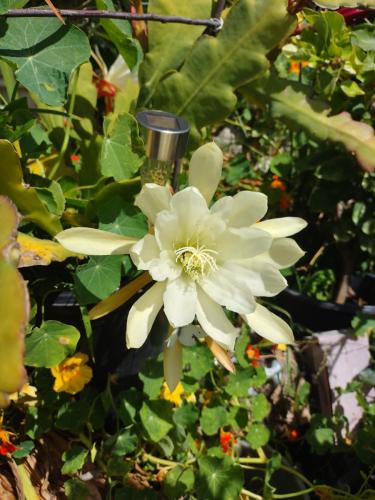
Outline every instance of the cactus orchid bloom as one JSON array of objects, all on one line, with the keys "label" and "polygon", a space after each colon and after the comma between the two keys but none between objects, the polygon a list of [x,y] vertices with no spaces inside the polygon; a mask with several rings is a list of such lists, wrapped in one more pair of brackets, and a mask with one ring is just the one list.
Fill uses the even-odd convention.
[{"label": "cactus orchid bloom", "polygon": [[[173,195],[167,187],[154,184],[145,184],[134,202],[147,217],[154,230],[139,241],[123,236],[89,228],[72,228],[58,234],[55,238],[66,248],[74,252],[92,255],[103,255],[129,253],[137,268],[148,272],[155,282],[135,303],[129,312],[126,329],[126,339],[128,348],[139,348],[145,341],[162,306],[172,328],[181,328],[197,320],[205,334],[226,350],[233,350],[237,331],[226,316],[223,307],[241,315],[256,332],[274,343],[292,343],[293,335],[288,324],[257,302],[257,297],[273,297],[287,287],[287,282],[279,270],[295,263],[304,253],[293,239],[288,238],[305,227],[307,222],[299,218],[289,217],[259,222],[267,212],[267,198],[263,193],[246,191],[222,198],[210,205],[220,179],[223,162],[222,152],[213,142],[201,147],[193,154],[189,169],[189,186]],[[177,385],[182,362],[179,342],[175,342],[165,357],[175,361],[164,361],[168,384],[171,390]]]}]

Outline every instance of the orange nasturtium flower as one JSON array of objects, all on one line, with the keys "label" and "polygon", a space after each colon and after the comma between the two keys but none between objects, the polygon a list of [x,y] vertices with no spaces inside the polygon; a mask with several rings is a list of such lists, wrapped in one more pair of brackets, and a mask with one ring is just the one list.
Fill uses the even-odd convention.
[{"label": "orange nasturtium flower", "polygon": [[182,383],[180,381],[172,392],[170,390],[166,382],[164,382],[162,387],[161,394],[161,398],[168,401],[172,402],[176,406],[181,406],[183,401],[183,396],[186,401],[194,403],[196,402],[195,394],[186,394]]},{"label": "orange nasturtium flower", "polygon": [[75,353],[74,355],[66,359],[61,363],[55,367],[51,368],[52,375],[55,377],[55,382],[53,388],[55,392],[66,392],[70,394],[75,394],[81,391],[84,387],[91,379],[93,375],[92,370],[89,366],[86,365],[89,359],[87,355],[82,353]]},{"label": "orange nasturtium flower", "polygon": [[287,194],[286,193],[282,193],[279,202],[279,209],[282,211],[288,211],[290,207],[291,207],[292,201],[291,197]]},{"label": "orange nasturtium flower", "polygon": [[286,187],[285,183],[281,180],[280,181],[280,177],[276,175],[273,175],[272,179],[273,179],[270,185],[270,187],[275,189],[279,189],[283,191],[286,191]]},{"label": "orange nasturtium flower", "polygon": [[259,348],[255,347],[250,344],[249,344],[247,348],[246,353],[248,357],[251,362],[252,366],[255,368],[259,366],[260,352]]},{"label": "orange nasturtium flower", "polygon": [[220,443],[221,447],[225,453],[229,455],[231,454],[233,445],[235,445],[237,441],[233,432],[227,432],[222,429],[220,431]]},{"label": "orange nasturtium flower", "polygon": [[298,74],[301,72],[301,69],[307,66],[309,66],[309,62],[308,61],[304,61],[292,60],[291,59],[289,69],[289,73],[293,73]]},{"label": "orange nasturtium flower", "polygon": [[17,449],[15,445],[10,441],[10,436],[14,434],[5,430],[0,428],[0,455],[5,456],[9,453],[13,453]]}]

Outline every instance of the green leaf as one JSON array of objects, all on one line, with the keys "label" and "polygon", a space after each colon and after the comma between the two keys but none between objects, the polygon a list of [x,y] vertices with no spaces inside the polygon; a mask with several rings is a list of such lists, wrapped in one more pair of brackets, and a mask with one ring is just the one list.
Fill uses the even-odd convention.
[{"label": "green leaf", "polygon": [[204,345],[198,345],[190,347],[184,347],[183,352],[183,360],[184,366],[188,365],[189,371],[187,372],[189,377],[199,380],[207,374],[214,366],[213,358],[211,353],[208,348]]},{"label": "green leaf", "polygon": [[139,376],[142,381],[144,385],[143,392],[149,396],[149,398],[155,398],[159,396],[161,391],[161,387],[164,379],[163,364],[160,360],[151,359],[147,360],[143,369]]},{"label": "green leaf", "polygon": [[88,263],[77,267],[75,276],[76,290],[81,304],[88,304],[96,302],[107,297],[112,293],[120,286],[121,276],[121,263],[122,257],[119,255],[112,255],[108,256],[91,256]]},{"label": "green leaf", "polygon": [[[362,50],[367,51],[375,51],[375,45],[374,30],[373,26],[369,25],[368,29],[364,29],[353,31],[351,35],[351,40],[353,45],[359,46]],[[374,4],[375,6],[375,1]]]},{"label": "green leaf", "polygon": [[235,349],[235,355],[241,367],[245,368],[249,368],[249,360],[246,355],[246,350],[248,345],[250,341],[249,336],[249,331],[246,325],[241,328],[241,333],[239,337],[236,342]]},{"label": "green leaf", "polygon": [[365,94],[364,90],[359,86],[357,82],[350,80],[345,80],[340,86],[340,87],[344,94],[351,98],[353,98]]},{"label": "green leaf", "polygon": [[271,98],[271,110],[273,117],[281,119],[293,128],[304,131],[314,138],[321,141],[331,141],[340,145],[355,156],[362,167],[366,170],[372,170],[375,166],[375,137],[373,128],[365,123],[353,120],[350,114],[346,111],[330,117],[331,110],[325,102],[308,98],[309,88],[302,86],[291,85],[287,81],[279,80],[272,74],[268,79],[261,80],[254,93],[254,89],[249,87],[241,89],[250,97],[268,104]]},{"label": "green leaf", "polygon": [[197,488],[197,498],[201,498],[207,500],[231,500],[238,499],[244,482],[243,473],[241,467],[234,464],[227,456],[223,459],[208,456],[200,459],[198,463],[199,465],[199,472]]},{"label": "green leaf", "polygon": [[260,423],[254,423],[249,426],[249,431],[246,437],[246,439],[252,449],[256,449],[265,446],[269,440],[270,436],[270,432],[268,428],[264,425]]},{"label": "green leaf", "polygon": [[20,212],[24,215],[25,219],[34,223],[46,231],[52,236],[63,229],[57,216],[49,212],[39,197],[35,189],[24,182],[21,164],[18,155],[10,142],[5,140],[0,140],[0,155],[1,159],[0,174],[0,193],[9,197],[16,205]]},{"label": "green leaf", "polygon": [[143,238],[148,231],[148,225],[147,220],[141,211],[132,204],[123,200],[120,196],[116,196],[111,199],[98,204],[99,228],[103,230],[112,232],[130,237],[139,238]]},{"label": "green leaf", "polygon": [[143,397],[142,393],[134,388],[132,388],[125,391],[121,392],[118,396],[116,400],[116,404],[118,411],[120,417],[125,426],[134,423],[135,418],[136,414],[140,409],[142,405]]},{"label": "green leaf", "polygon": [[[142,50],[137,40],[132,38],[132,28],[130,22],[126,20],[106,19],[101,19],[100,22],[110,39],[114,44],[121,55],[126,62],[130,69],[133,69],[139,62],[142,57]],[[115,10],[112,0],[96,0],[96,4],[98,9],[113,11]]]},{"label": "green leaf", "polygon": [[264,394],[258,394],[258,395],[251,397],[250,401],[252,417],[252,421],[261,421],[268,416],[269,412],[270,412],[271,408],[270,404]]},{"label": "green leaf", "polygon": [[231,427],[235,429],[239,429],[241,430],[245,428],[248,422],[248,411],[244,408],[235,406],[231,406],[229,410],[228,419],[228,424]]},{"label": "green leaf", "polygon": [[28,1],[29,0],[0,0],[0,13],[4,13],[10,9],[21,8],[25,6]]},{"label": "green leaf", "polygon": [[[205,27],[177,24],[148,23],[148,51],[140,67],[139,75],[142,84],[141,93],[141,105],[145,107],[152,97],[154,91],[163,76],[169,71],[178,69],[181,65],[196,39],[203,33]],[[171,15],[184,16],[196,18],[206,18],[210,17],[211,11],[211,0],[191,0],[188,2],[176,2],[173,0],[150,0],[148,6],[148,11],[160,15]]]},{"label": "green leaf", "polygon": [[31,334],[26,337],[26,349],[25,364],[29,366],[51,368],[57,365],[61,362],[68,356],[74,353],[80,336],[79,331],[74,327],[54,320],[50,320],[43,323],[40,328],[34,328]]},{"label": "green leaf", "polygon": [[62,459],[64,462],[61,472],[68,475],[73,474],[78,471],[82,468],[85,462],[86,458],[88,454],[88,450],[80,446],[74,446],[62,454]]},{"label": "green leaf", "polygon": [[64,491],[66,496],[68,500],[88,500],[92,498],[90,493],[85,483],[77,478],[72,478],[64,483]]},{"label": "green leaf", "polygon": [[29,18],[10,18],[0,20],[0,33],[4,33],[0,40],[0,57],[16,66],[16,79],[31,92],[35,92],[42,101],[52,106],[63,104],[66,99],[68,85],[71,74],[78,66],[90,58],[90,46],[86,35],[75,26],[68,24],[63,25],[57,18]]},{"label": "green leaf", "polygon": [[249,388],[252,387],[259,387],[265,383],[266,379],[266,375],[263,367],[258,368],[248,367],[248,368],[239,370],[234,374],[230,374],[228,378],[228,382],[225,388],[226,391],[229,395],[239,397],[247,397]]},{"label": "green leaf", "polygon": [[107,467],[106,467],[108,475],[111,476],[121,476],[123,479],[132,468],[132,463],[125,461],[122,457],[118,457],[114,456],[116,457],[110,457],[107,463]]},{"label": "green leaf", "polygon": [[121,457],[134,451],[137,447],[138,441],[138,437],[133,431],[129,430],[125,430],[109,439],[106,443],[106,448],[109,448],[112,455]]},{"label": "green leaf", "polygon": [[205,407],[203,409],[200,421],[201,426],[204,433],[210,436],[216,434],[220,427],[222,427],[226,425],[228,421],[228,416],[226,411],[223,406]]},{"label": "green leaf", "polygon": [[101,156],[101,171],[104,176],[112,177],[117,181],[123,181],[131,178],[138,170],[144,161],[144,156],[143,141],[139,134],[138,124],[134,117],[129,114],[122,114],[115,118],[107,117],[104,122],[104,131],[105,137],[102,145]]},{"label": "green leaf", "polygon": [[17,445],[17,449],[16,451],[12,453],[13,458],[19,459],[27,457],[31,452],[34,449],[35,445],[33,441],[28,440],[22,442]]},{"label": "green leaf", "polygon": [[226,17],[223,29],[219,33],[217,37],[204,36],[197,41],[188,55],[181,69],[165,77],[158,87],[153,99],[153,106],[185,117],[193,127],[200,128],[207,125],[217,123],[228,115],[234,108],[237,101],[235,92],[238,87],[260,76],[270,66],[266,55],[283,40],[295,27],[295,18],[287,14],[285,0],[240,0],[235,3]]},{"label": "green leaf", "polygon": [[352,319],[351,325],[354,330],[355,335],[358,336],[366,335],[369,336],[373,333],[375,333],[375,319],[365,314],[358,314]]},{"label": "green leaf", "polygon": [[33,439],[37,439],[50,430],[51,426],[51,413],[49,408],[43,407],[29,407],[27,410],[25,422],[25,431],[26,435]]},{"label": "green leaf", "polygon": [[163,491],[167,498],[174,500],[181,497],[186,495],[193,489],[195,480],[194,473],[190,467],[186,469],[181,466],[177,466],[170,470],[167,474],[164,481],[163,487]]},{"label": "green leaf", "polygon": [[90,405],[88,401],[82,399],[78,401],[70,402],[66,403],[61,406],[58,411],[57,416],[55,423],[56,427],[65,430],[78,434],[84,427],[87,421],[89,415],[90,409]]},{"label": "green leaf", "polygon": [[181,425],[184,428],[189,428],[195,425],[198,419],[199,412],[195,405],[189,403],[187,403],[178,408],[177,408],[173,416],[174,421],[177,425]]},{"label": "green leaf", "polygon": [[47,179],[37,175],[30,175],[30,181],[35,189],[40,199],[42,200],[49,212],[61,218],[61,216],[65,208],[65,198],[61,187],[59,183],[55,181]]},{"label": "green leaf", "polygon": [[152,400],[148,401],[145,401],[140,411],[140,416],[142,424],[151,440],[156,443],[169,433],[169,431],[173,428],[172,417],[172,406],[170,402],[162,400]]}]

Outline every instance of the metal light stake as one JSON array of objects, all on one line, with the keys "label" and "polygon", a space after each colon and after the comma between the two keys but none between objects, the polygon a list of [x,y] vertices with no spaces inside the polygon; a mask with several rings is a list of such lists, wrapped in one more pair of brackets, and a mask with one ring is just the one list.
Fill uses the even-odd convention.
[{"label": "metal light stake", "polygon": [[147,159],[145,163],[141,168],[141,178],[142,184],[149,182],[155,183],[161,185],[165,185],[172,173],[174,166],[174,175],[173,184],[176,184],[180,159],[183,157],[186,150],[190,128],[187,122],[182,118],[166,112],[154,110],[150,110],[137,113],[136,117],[144,132]]}]

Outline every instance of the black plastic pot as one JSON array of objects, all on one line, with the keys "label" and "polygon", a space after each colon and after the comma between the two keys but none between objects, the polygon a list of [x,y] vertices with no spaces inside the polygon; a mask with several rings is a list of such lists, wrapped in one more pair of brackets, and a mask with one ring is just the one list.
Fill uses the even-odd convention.
[{"label": "black plastic pot", "polygon": [[[287,311],[291,316],[294,322],[298,323],[314,332],[345,329],[350,328],[351,322],[355,315],[361,313],[371,315],[375,315],[375,305],[368,305],[360,307],[355,302],[349,302],[342,305],[326,301],[320,301],[292,289],[288,288],[280,294],[274,299],[276,304]],[[353,288],[360,297],[369,302],[374,303],[375,295],[375,276],[370,274],[362,276],[353,276],[350,283]]]}]

